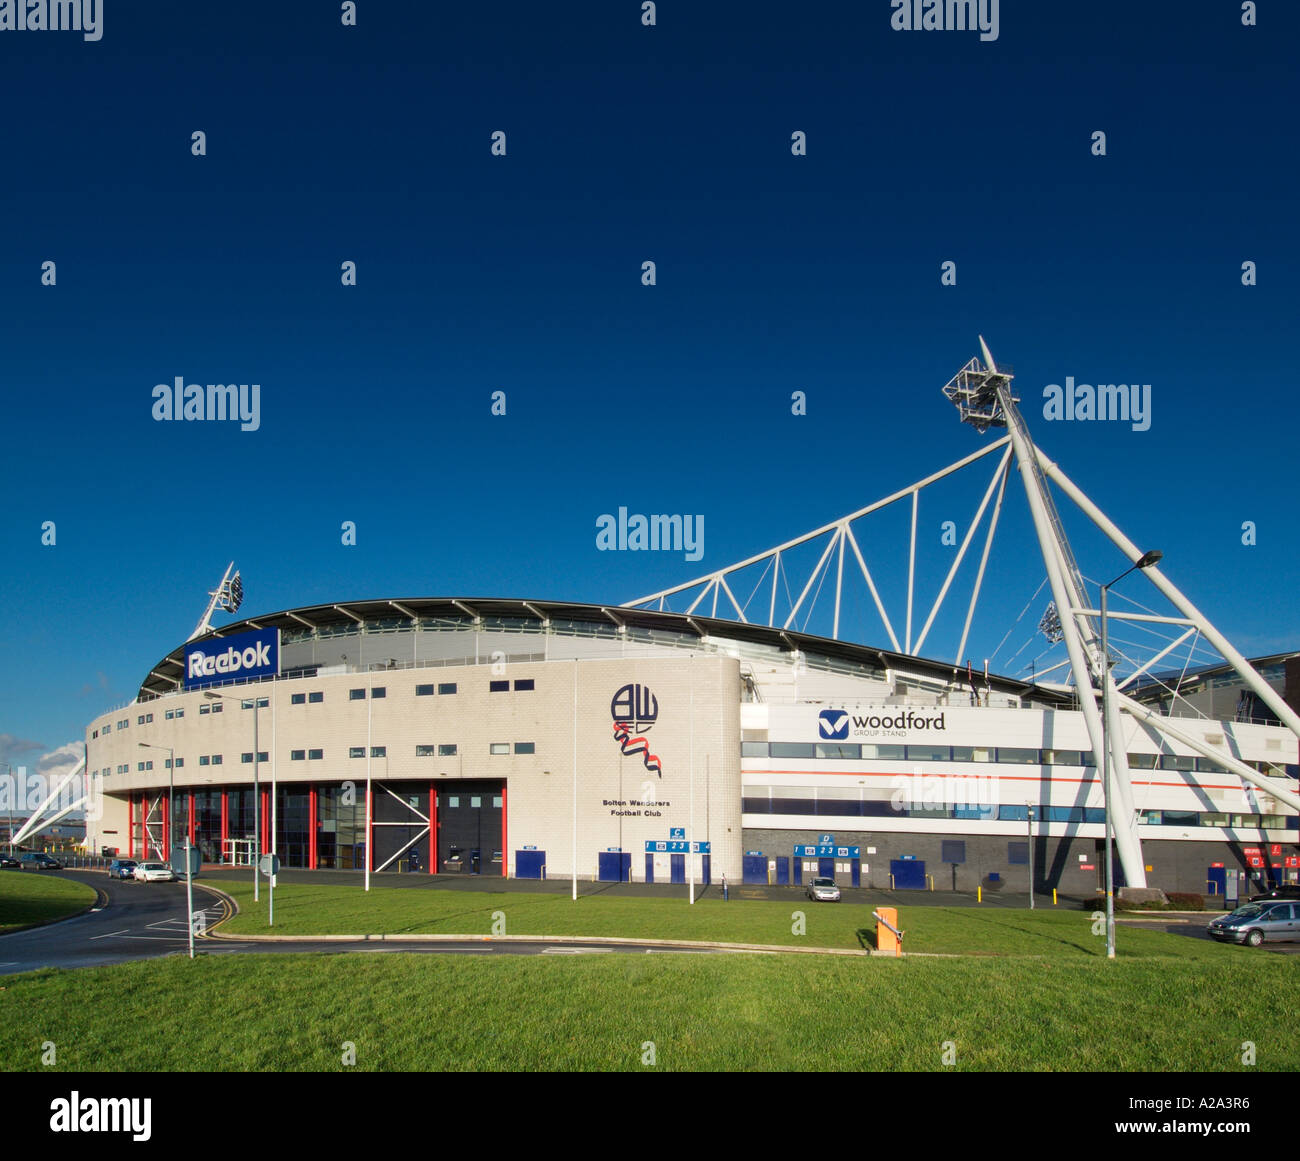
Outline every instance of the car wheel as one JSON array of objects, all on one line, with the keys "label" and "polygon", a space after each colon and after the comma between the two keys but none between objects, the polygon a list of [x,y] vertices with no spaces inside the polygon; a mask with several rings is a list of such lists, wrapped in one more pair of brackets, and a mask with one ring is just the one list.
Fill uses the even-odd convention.
[{"label": "car wheel", "polygon": [[1264,941],[1263,932],[1257,929],[1253,929],[1248,932],[1245,940],[1246,944],[1252,947],[1259,947]]}]

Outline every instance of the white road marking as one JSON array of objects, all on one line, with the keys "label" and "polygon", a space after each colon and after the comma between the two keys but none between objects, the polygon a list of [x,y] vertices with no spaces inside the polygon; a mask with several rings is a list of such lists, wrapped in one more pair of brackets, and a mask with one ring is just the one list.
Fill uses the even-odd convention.
[{"label": "white road marking", "polygon": [[542,954],[570,955],[593,954],[607,954],[612,949],[602,948],[544,948]]},{"label": "white road marking", "polygon": [[88,937],[92,940],[95,940],[124,934],[131,929],[121,929],[121,930],[91,937]]}]

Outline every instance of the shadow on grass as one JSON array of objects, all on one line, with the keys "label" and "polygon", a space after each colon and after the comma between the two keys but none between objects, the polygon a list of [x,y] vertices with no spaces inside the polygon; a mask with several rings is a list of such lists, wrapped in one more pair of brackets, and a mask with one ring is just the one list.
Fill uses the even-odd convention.
[{"label": "shadow on grass", "polygon": [[878,945],[876,937],[876,932],[874,928],[859,928],[855,933],[861,947],[868,950],[878,950]]},{"label": "shadow on grass", "polygon": [[962,915],[974,921],[1019,932],[1059,943],[1064,946],[1074,948],[1093,955],[1104,954],[1104,945],[1100,950],[1092,943],[1086,943],[1048,933],[1035,928],[998,918],[991,912],[979,912],[963,910]]}]

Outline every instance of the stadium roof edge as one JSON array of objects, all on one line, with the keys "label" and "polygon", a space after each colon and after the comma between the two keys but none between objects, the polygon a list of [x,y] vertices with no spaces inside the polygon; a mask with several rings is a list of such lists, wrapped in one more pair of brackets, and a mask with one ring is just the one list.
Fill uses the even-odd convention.
[{"label": "stadium roof edge", "polygon": [[[218,639],[257,627],[287,629],[297,632],[342,624],[359,627],[369,620],[412,620],[412,616],[465,622],[468,609],[484,620],[499,617],[538,622],[588,621],[610,627],[609,605],[512,598],[471,598],[402,597],[333,602],[247,617],[213,629],[199,638],[183,643],[152,666],[138,693],[143,699],[175,691],[177,677],[166,677],[167,666],[177,675],[183,673],[185,646]],[[629,627],[662,630],[700,638],[727,638],[770,646],[787,653],[793,650],[890,669],[905,669],[945,681],[964,682],[965,672],[955,664],[774,627],[689,614],[618,606],[617,618]],[[989,674],[989,684],[1001,692],[1032,694],[1040,700],[1065,705],[1072,703],[1072,697],[1025,681]]]}]

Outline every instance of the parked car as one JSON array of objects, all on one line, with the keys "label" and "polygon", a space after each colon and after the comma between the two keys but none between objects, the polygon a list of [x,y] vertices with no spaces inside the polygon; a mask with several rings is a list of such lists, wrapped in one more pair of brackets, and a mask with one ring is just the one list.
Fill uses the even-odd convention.
[{"label": "parked car", "polygon": [[1287,899],[1300,900],[1300,884],[1279,884],[1262,894],[1251,896],[1250,902],[1258,902],[1274,899]]},{"label": "parked car", "polygon": [[841,894],[833,879],[820,877],[813,879],[806,889],[807,897],[815,901],[833,901],[837,902],[841,900]]},{"label": "parked car", "polygon": [[41,852],[27,852],[21,855],[20,862],[23,869],[63,869],[63,864],[56,859]]},{"label": "parked car", "polygon": [[21,869],[22,865],[18,859],[8,854],[0,854],[0,869]]},{"label": "parked car", "polygon": [[137,865],[133,870],[133,876],[136,881],[151,882],[157,881],[168,882],[174,881],[176,876],[169,864],[160,862],[145,862]]},{"label": "parked car", "polygon": [[1300,940],[1300,903],[1268,901],[1247,903],[1229,914],[1211,921],[1207,928],[1208,934],[1217,940],[1225,942],[1230,941],[1257,947],[1266,942]]},{"label": "parked car", "polygon": [[136,861],[128,859],[116,859],[109,865],[109,872],[110,876],[118,879],[132,879],[134,870],[138,864]]}]

